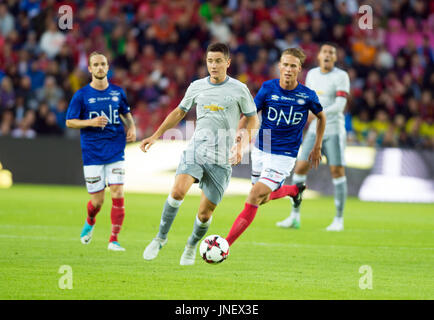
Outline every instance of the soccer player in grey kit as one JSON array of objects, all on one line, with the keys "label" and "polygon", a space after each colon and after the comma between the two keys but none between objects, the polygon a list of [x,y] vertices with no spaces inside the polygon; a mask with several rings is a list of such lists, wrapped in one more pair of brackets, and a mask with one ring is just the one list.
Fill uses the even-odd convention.
[{"label": "soccer player in grey kit", "polygon": [[[180,260],[180,265],[192,265],[195,261],[197,244],[206,233],[212,220],[212,214],[218,204],[221,200],[230,180],[232,170],[231,165],[237,164],[241,161],[243,148],[249,144],[259,126],[255,103],[246,85],[235,79],[228,76],[227,71],[230,65],[229,48],[221,42],[209,45],[206,52],[206,60],[209,76],[192,82],[179,106],[170,113],[153,135],[143,140],[140,145],[143,152],[147,152],[150,148],[165,131],[176,126],[191,108],[196,105],[197,119],[195,132],[189,144],[182,154],[176,174],[174,185],[163,207],[158,234],[144,250],[143,257],[146,261],[156,259],[160,249],[167,243],[167,235],[185,196],[193,183],[198,183],[202,191],[198,212],[193,225],[193,231],[188,240]],[[241,115],[245,115],[247,120],[246,130],[248,134],[235,144],[236,130],[239,124]]]}]

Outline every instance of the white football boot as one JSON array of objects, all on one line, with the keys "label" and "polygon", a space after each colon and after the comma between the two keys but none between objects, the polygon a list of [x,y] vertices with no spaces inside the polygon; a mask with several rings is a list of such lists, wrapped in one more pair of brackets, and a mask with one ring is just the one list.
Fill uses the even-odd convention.
[{"label": "white football boot", "polygon": [[159,252],[163,246],[167,243],[168,239],[162,239],[155,237],[151,242],[145,249],[143,254],[143,258],[146,260],[151,260],[155,259],[158,255]]},{"label": "white football boot", "polygon": [[193,265],[195,262],[196,251],[197,245],[195,246],[190,246],[188,243],[185,247],[185,248],[180,260],[180,265]]},{"label": "white football boot", "polygon": [[115,251],[125,251],[125,248],[121,247],[121,246],[118,242],[114,241],[113,242],[109,242],[108,246],[108,250]]},{"label": "white football boot", "polygon": [[333,221],[326,229],[328,231],[342,231],[344,230],[344,226],[343,219],[342,217],[335,217]]}]

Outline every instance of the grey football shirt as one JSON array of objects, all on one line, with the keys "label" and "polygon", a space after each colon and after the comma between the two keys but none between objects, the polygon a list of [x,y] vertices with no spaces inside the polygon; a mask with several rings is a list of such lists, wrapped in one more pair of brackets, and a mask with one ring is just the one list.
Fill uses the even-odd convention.
[{"label": "grey football shirt", "polygon": [[[320,102],[323,107],[326,114],[326,126],[324,136],[339,134],[345,134],[345,122],[343,110],[341,112],[331,113],[327,112],[328,107],[334,104],[335,100],[339,94],[339,92],[344,92],[349,95],[350,87],[350,80],[347,72],[334,66],[333,70],[327,73],[322,73],[319,67],[311,69],[307,74],[306,79],[306,86],[313,90],[317,93]],[[315,117],[309,127],[308,132],[311,134],[316,134],[316,124],[317,120]]]},{"label": "grey football shirt", "polygon": [[187,161],[200,160],[210,164],[229,165],[229,160],[230,150],[234,144],[236,131],[241,115],[252,116],[256,114],[256,106],[249,90],[245,84],[233,78],[228,76],[222,83],[214,84],[210,82],[210,76],[197,80],[191,83],[187,90],[183,99],[180,103],[179,107],[186,112],[196,105],[197,118],[195,132],[187,148]]}]

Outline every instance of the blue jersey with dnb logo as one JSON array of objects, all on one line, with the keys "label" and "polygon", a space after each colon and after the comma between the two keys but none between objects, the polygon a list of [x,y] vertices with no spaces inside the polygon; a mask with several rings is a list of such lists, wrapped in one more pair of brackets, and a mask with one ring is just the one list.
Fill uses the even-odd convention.
[{"label": "blue jersey with dnb logo", "polygon": [[255,144],[257,148],[269,153],[297,157],[302,140],[303,129],[307,121],[309,110],[316,114],[323,110],[318,98],[314,91],[299,83],[295,89],[291,90],[286,90],[280,87],[279,83],[279,79],[275,79],[264,82],[262,86],[254,99],[258,112],[262,110],[262,122]]},{"label": "blue jersey with dnb logo", "polygon": [[126,144],[126,136],[123,124],[120,118],[120,114],[126,114],[130,112],[130,108],[127,102],[124,90],[118,86],[111,84],[104,90],[98,90],[93,88],[88,84],[75,93],[68,107],[66,119],[79,119],[84,120],[94,118],[100,116],[107,116],[108,122],[104,128],[96,127],[88,127],[80,129],[83,165],[98,165],[112,163],[117,161],[124,160],[124,151]]}]

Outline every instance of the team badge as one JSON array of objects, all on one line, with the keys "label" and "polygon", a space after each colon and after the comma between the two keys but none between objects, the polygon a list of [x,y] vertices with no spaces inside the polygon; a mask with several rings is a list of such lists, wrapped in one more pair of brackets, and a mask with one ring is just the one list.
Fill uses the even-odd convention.
[{"label": "team badge", "polygon": [[297,103],[300,105],[303,105],[307,102],[305,100],[300,98],[301,99],[297,99]]}]

